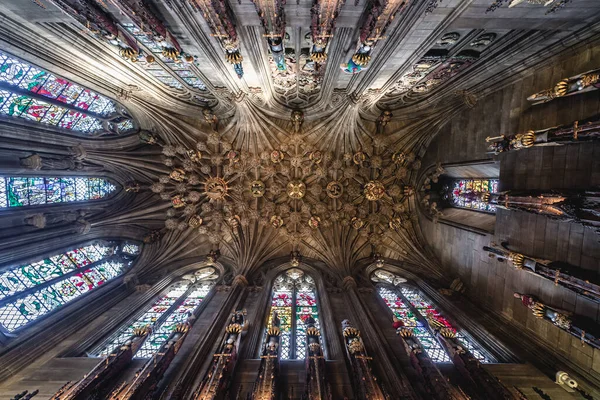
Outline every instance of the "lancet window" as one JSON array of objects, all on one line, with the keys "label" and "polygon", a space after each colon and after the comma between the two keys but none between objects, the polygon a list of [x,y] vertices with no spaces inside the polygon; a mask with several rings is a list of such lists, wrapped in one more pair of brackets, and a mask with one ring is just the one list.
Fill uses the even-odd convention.
[{"label": "lancet window", "polygon": [[405,326],[412,327],[414,333],[426,352],[433,361],[442,363],[451,362],[449,356],[433,334],[432,325],[448,328],[455,332],[459,342],[475,356],[480,362],[485,363],[495,362],[493,358],[464,331],[457,328],[441,314],[436,306],[424,295],[419,290],[405,284],[406,280],[388,271],[379,269],[374,272],[372,279],[376,284],[378,293],[390,310]]},{"label": "lancet window", "polygon": [[306,355],[306,320],[310,315],[316,320],[315,327],[320,328],[320,324],[316,288],[313,278],[298,269],[291,269],[275,277],[273,286],[271,306],[267,327],[272,325],[273,311],[276,311],[280,321],[281,337],[281,359],[304,359]]},{"label": "lancet window", "polygon": [[498,193],[499,179],[455,179],[448,181],[444,188],[445,192],[444,196],[451,206],[485,212],[492,213],[496,213],[496,206],[488,203],[482,200],[483,193]]},{"label": "lancet window", "polygon": [[18,176],[0,176],[0,210],[4,208],[85,201],[97,200],[107,198],[114,194],[117,189],[116,185],[104,178],[90,177],[40,177]]},{"label": "lancet window", "polygon": [[128,133],[135,130],[135,124],[122,107],[112,100],[70,81],[28,63],[0,50],[0,115],[4,115],[23,119],[59,128],[68,130],[75,134],[85,136],[115,135]]},{"label": "lancet window", "polygon": [[164,294],[160,296],[140,315],[120,328],[103,343],[90,352],[90,356],[99,357],[106,357],[118,346],[123,345],[130,337],[135,328],[147,326],[152,327],[152,332],[135,355],[138,358],[151,358],[166,341],[176,325],[186,321],[198,308],[213,286],[218,275],[213,267],[206,267],[192,274],[184,276],[184,279],[171,285]]},{"label": "lancet window", "polygon": [[136,244],[110,241],[99,241],[94,243],[74,248],[47,258],[7,268],[0,272],[0,329],[10,332],[15,331],[58,309],[64,305],[97,288],[122,274],[131,264],[139,252],[139,248]]}]

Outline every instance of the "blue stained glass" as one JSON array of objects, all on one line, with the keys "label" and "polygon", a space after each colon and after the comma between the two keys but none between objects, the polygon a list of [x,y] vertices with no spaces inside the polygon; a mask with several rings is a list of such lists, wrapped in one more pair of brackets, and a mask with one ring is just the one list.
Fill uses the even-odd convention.
[{"label": "blue stained glass", "polygon": [[454,207],[470,209],[492,213],[496,213],[496,206],[489,204],[478,199],[478,195],[482,193],[497,193],[499,181],[498,179],[458,179],[451,181],[449,186],[447,195]]},{"label": "blue stained glass", "polygon": [[116,186],[107,180],[102,178],[88,177],[84,178],[62,177],[4,177],[0,176],[0,209],[4,208],[80,201],[86,201],[103,199],[113,194],[116,190]]}]

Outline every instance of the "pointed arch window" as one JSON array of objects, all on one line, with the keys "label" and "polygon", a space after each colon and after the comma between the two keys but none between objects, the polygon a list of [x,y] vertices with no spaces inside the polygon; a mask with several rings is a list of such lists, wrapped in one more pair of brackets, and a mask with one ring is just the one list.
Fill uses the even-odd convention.
[{"label": "pointed arch window", "polygon": [[482,193],[498,193],[499,179],[451,179],[444,186],[444,192],[443,196],[453,207],[462,208],[490,213],[496,213],[496,206],[481,200]]},{"label": "pointed arch window", "polygon": [[0,115],[15,117],[71,131],[72,133],[83,136],[93,136],[125,134],[134,131],[136,126],[123,107],[112,100],[75,83],[51,73],[0,50]]},{"label": "pointed arch window", "polygon": [[127,253],[123,249],[127,244],[111,241],[100,241],[89,245],[73,248],[63,253],[59,253],[41,260],[12,267],[0,272],[0,328],[9,332],[15,331],[55,311],[64,305],[97,288],[122,274],[131,264],[139,251],[138,245],[130,245]]},{"label": "pointed arch window", "polygon": [[41,177],[19,176],[0,176],[0,210],[4,208],[29,206],[60,203],[100,200],[112,196],[117,190],[117,186],[105,178],[91,177]]},{"label": "pointed arch window", "polygon": [[212,267],[206,267],[193,274],[185,276],[183,280],[171,285],[164,294],[157,299],[138,317],[124,325],[99,346],[92,350],[89,355],[95,357],[106,357],[118,346],[122,345],[132,336],[133,329],[149,325],[154,329],[134,356],[138,358],[151,358],[166,341],[176,325],[186,321],[190,315],[196,312],[204,299],[210,291],[218,277],[216,270]]},{"label": "pointed arch window", "polygon": [[471,337],[466,331],[458,329],[440,313],[437,307],[419,290],[406,284],[406,280],[388,271],[380,269],[374,272],[371,279],[376,283],[378,293],[393,314],[407,326],[412,327],[415,335],[431,359],[436,362],[445,363],[451,361],[448,355],[436,338],[430,325],[430,320],[437,325],[446,327],[454,331],[459,342],[475,356],[480,362],[485,363],[495,362],[494,358],[477,343]]},{"label": "pointed arch window", "polygon": [[273,287],[271,305],[267,327],[271,325],[273,311],[277,311],[280,320],[281,336],[281,359],[304,359],[306,355],[306,320],[310,315],[316,320],[315,327],[320,329],[320,325],[316,286],[312,277],[298,269],[291,269],[275,277]]}]

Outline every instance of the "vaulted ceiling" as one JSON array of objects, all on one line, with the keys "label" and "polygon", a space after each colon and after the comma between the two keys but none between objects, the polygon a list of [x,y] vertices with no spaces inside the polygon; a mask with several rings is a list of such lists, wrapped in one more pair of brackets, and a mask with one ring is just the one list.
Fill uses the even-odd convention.
[{"label": "vaulted ceiling", "polygon": [[138,138],[122,139],[115,148],[88,139],[83,145],[97,150],[97,161],[130,182],[128,188],[140,199],[135,207],[120,211],[124,219],[162,232],[163,240],[148,258],[157,266],[172,256],[203,254],[216,247],[244,274],[267,260],[297,250],[336,269],[340,276],[351,274],[357,260],[375,253],[436,269],[431,256],[424,249],[415,216],[414,185],[426,147],[437,132],[456,113],[515,80],[530,68],[540,67],[558,52],[594,37],[600,20],[600,3],[596,0],[555,1],[545,6],[543,1],[443,0],[401,0],[379,1],[303,0],[213,0],[4,0],[0,8],[0,47],[121,101],[141,124],[147,145],[140,147]]}]

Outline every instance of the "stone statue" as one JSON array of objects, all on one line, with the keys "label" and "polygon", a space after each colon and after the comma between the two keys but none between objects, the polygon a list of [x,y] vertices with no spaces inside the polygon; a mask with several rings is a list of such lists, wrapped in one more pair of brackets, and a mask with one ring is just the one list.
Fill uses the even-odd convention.
[{"label": "stone statue", "polygon": [[253,390],[248,396],[248,400],[274,400],[279,398],[278,384],[279,372],[280,344],[280,337],[281,333],[280,326],[281,323],[276,310],[272,312],[271,324],[267,330],[266,341],[263,349],[257,378],[255,382]]},{"label": "stone statue", "polygon": [[320,341],[320,335],[319,330],[315,327],[316,321],[310,314],[304,321],[306,328],[306,375],[305,394],[303,398],[307,400],[331,400],[332,397],[329,385],[326,378],[326,366],[322,347]]},{"label": "stone statue", "polygon": [[129,400],[150,398],[168,368],[176,355],[187,336],[193,317],[190,317],[186,322],[177,324],[168,338],[153,357],[140,369],[131,382],[117,388],[108,398],[108,400]]},{"label": "stone statue", "polygon": [[389,399],[372,371],[371,362],[372,358],[367,355],[359,330],[353,327],[350,321],[346,319],[341,322],[347,356],[351,365],[352,381],[355,388],[355,392],[357,400],[385,399]]},{"label": "stone statue", "polygon": [[488,152],[496,154],[513,150],[519,150],[536,146],[560,145],[585,142],[588,141],[600,140],[600,115],[595,116],[581,121],[576,121],[571,124],[558,126],[535,131],[531,130],[527,132],[508,136],[502,135],[495,137],[487,137],[486,141],[491,143],[488,147]]},{"label": "stone statue", "polygon": [[568,78],[566,78],[558,82],[553,88],[544,90],[540,92],[531,95],[527,99],[535,104],[539,104],[547,102],[559,97],[563,97],[585,92],[600,89],[600,69],[596,69]]},{"label": "stone statue", "polygon": [[536,190],[528,191],[509,191],[497,193],[477,192],[473,191],[461,193],[459,196],[469,201],[478,200],[505,209],[516,210],[545,215],[551,218],[578,223],[596,230],[600,230],[600,192],[593,190],[569,190],[544,192]]},{"label": "stone statue", "polygon": [[437,338],[439,342],[449,355],[453,363],[459,372],[469,385],[473,391],[477,393],[477,398],[493,400],[518,400],[522,398],[510,390],[486,369],[482,367],[478,359],[457,339],[455,330],[448,327],[435,320],[431,315],[427,317],[429,327]]},{"label": "stone statue", "polygon": [[304,120],[304,114],[303,112],[298,110],[294,110],[291,114],[291,121],[294,127],[294,132],[297,133],[299,132],[302,124]]},{"label": "stone statue", "polygon": [[54,157],[43,157],[37,154],[33,154],[30,156],[20,159],[20,162],[23,167],[33,170],[43,170],[62,171],[66,170],[71,171],[80,171],[84,169],[84,166],[82,162],[74,157],[69,156],[56,158]]},{"label": "stone statue", "polygon": [[394,316],[392,326],[401,340],[402,345],[404,349],[409,356],[411,363],[416,373],[420,379],[420,384],[421,388],[425,393],[428,399],[466,399],[466,397],[461,395],[458,391],[449,384],[431,359],[423,349],[422,345],[414,335],[413,327],[405,326],[403,321]]},{"label": "stone statue", "polygon": [[213,361],[203,380],[193,396],[193,400],[212,400],[227,392],[230,386],[233,375],[238,358],[238,353],[242,335],[247,329],[246,310],[233,313],[229,322],[226,328],[224,337],[217,353],[213,355]]},{"label": "stone statue", "polygon": [[134,355],[146,340],[151,330],[148,326],[134,329],[130,338],[126,341],[124,345],[119,345],[87,374],[80,380],[72,383],[68,383],[60,389],[50,400],[86,400],[98,396],[103,397],[101,392],[104,386],[111,384],[112,379],[118,376],[121,371],[130,363]]},{"label": "stone statue", "polygon": [[561,329],[580,339],[583,344],[587,344],[595,348],[600,349],[600,326],[593,320],[586,317],[575,315],[570,312],[553,307],[538,301],[535,297],[515,292],[513,297],[519,298],[524,306],[528,307],[536,318],[544,319]]},{"label": "stone statue", "polygon": [[511,251],[508,247],[508,242],[502,242],[500,247],[493,243],[489,246],[484,246],[483,249],[489,252],[491,257],[495,257],[502,261],[506,260],[517,269],[522,269],[535,274],[545,279],[551,280],[557,285],[565,287],[600,304],[600,284],[595,273],[569,264],[564,262],[555,262],[536,258]]},{"label": "stone statue", "polygon": [[62,223],[72,223],[78,220],[78,218],[83,218],[87,214],[82,210],[78,211],[67,211],[63,212],[43,213],[39,213],[27,216],[24,220],[24,223],[27,225],[33,226],[39,229],[42,229],[48,226],[56,225]]}]

